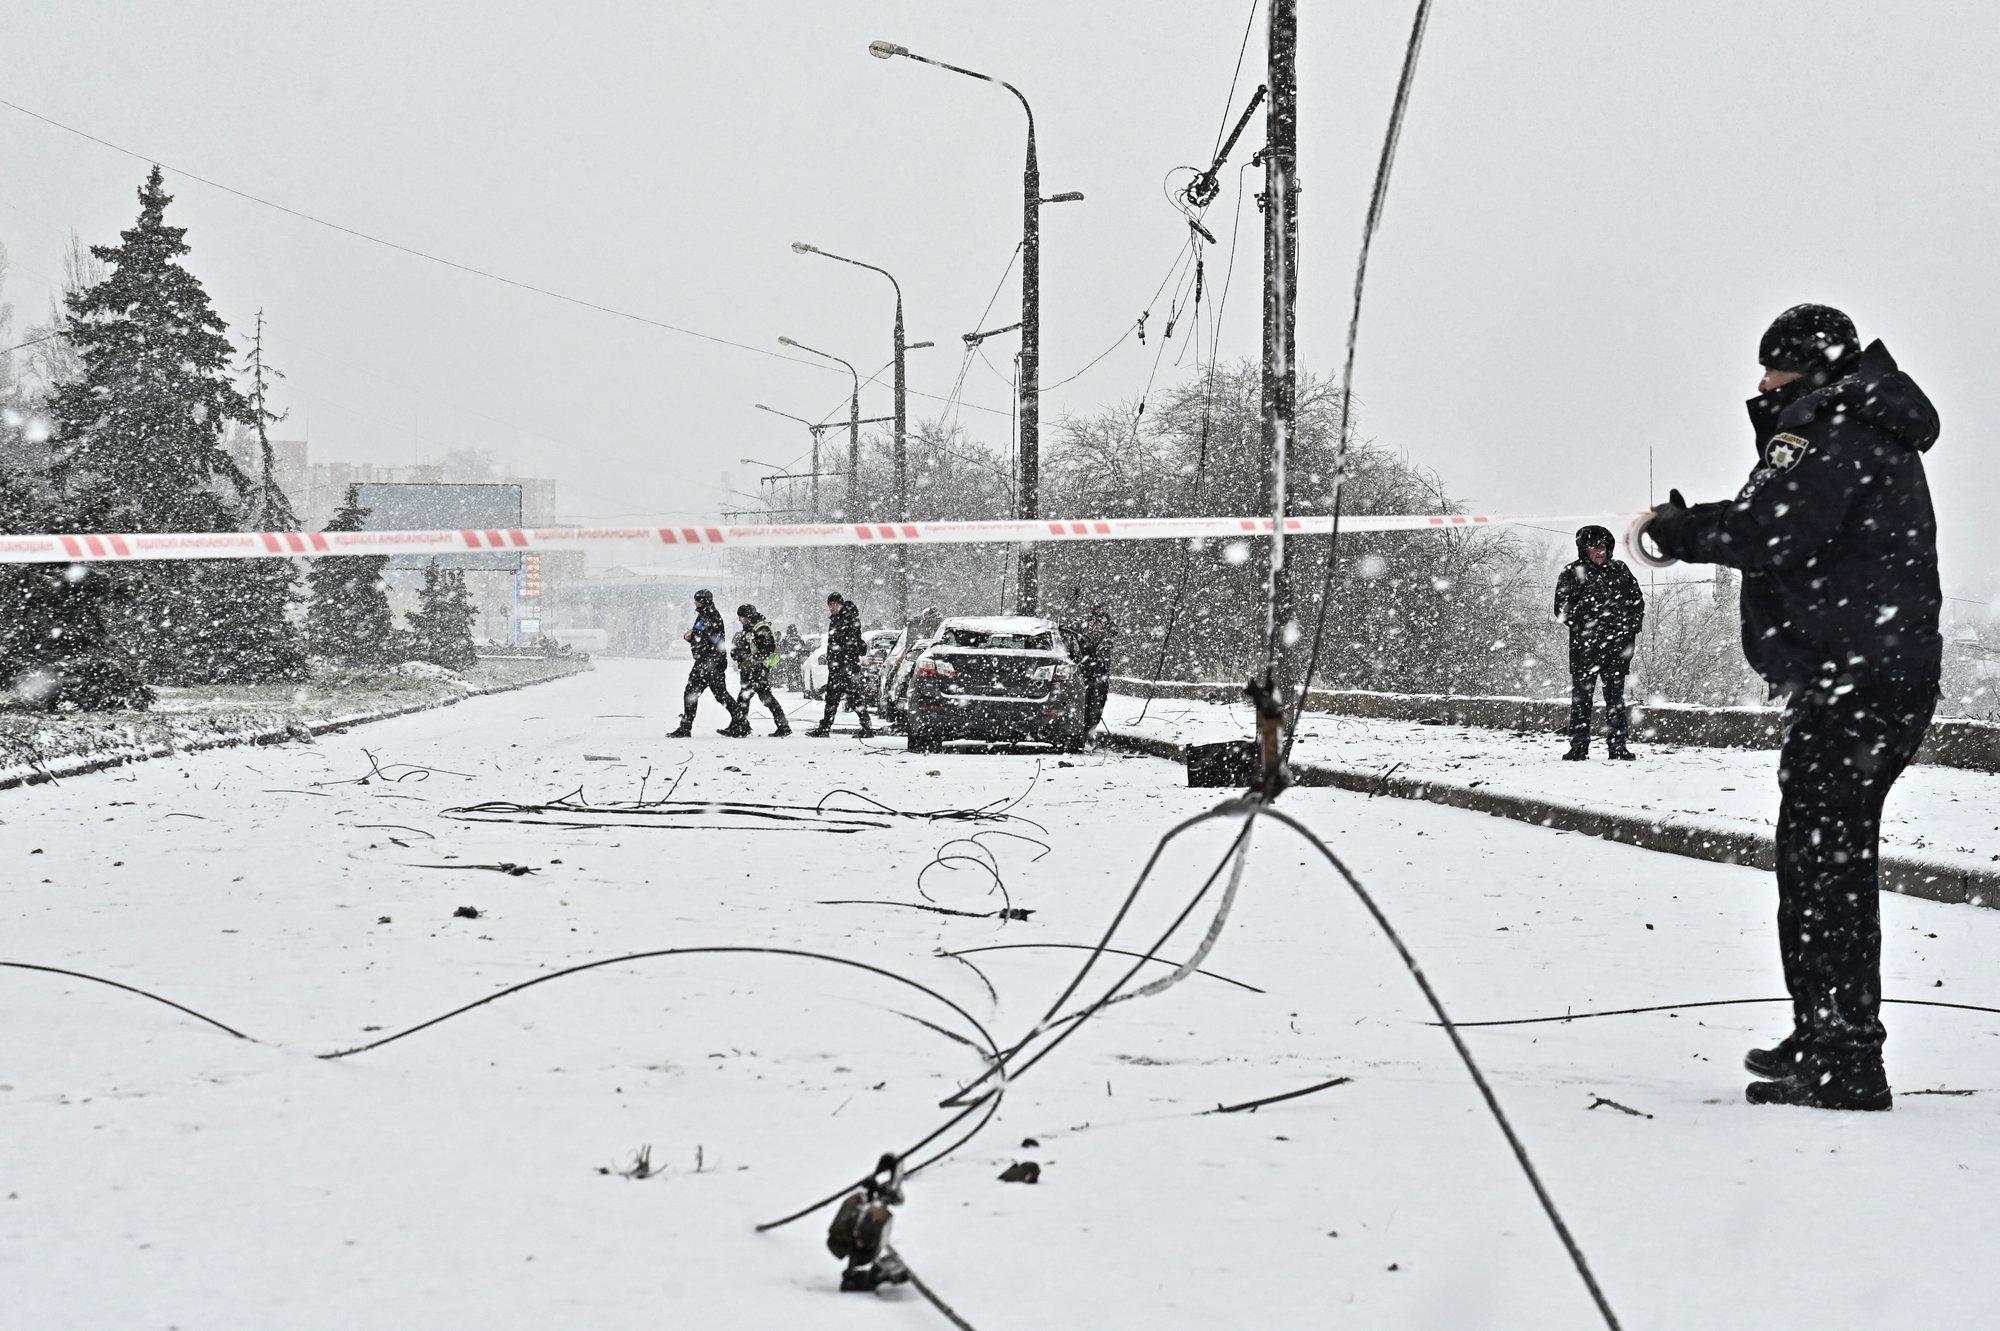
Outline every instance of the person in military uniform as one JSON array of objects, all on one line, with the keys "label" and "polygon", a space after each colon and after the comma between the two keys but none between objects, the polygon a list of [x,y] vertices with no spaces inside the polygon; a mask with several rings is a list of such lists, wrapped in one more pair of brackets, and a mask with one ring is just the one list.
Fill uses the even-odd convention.
[{"label": "person in military uniform", "polygon": [[1921,744],[1939,695],[1942,649],[1935,520],[1922,458],[1939,437],[1939,414],[1879,340],[1862,347],[1849,316],[1823,305],[1799,305],[1781,314],[1761,340],[1762,394],[1748,403],[1759,456],[1735,499],[1689,506],[1675,490],[1638,534],[1669,558],[1740,568],[1743,646],[1750,664],[1786,702],[1777,829],[1778,934],[1785,981],[1793,1002],[1793,1031],[1774,1048],[1750,1050],[1745,1066],[1760,1078],[1746,1089],[1750,1103],[1887,1111],[1893,1101],[1882,1058],[1885,1031],[1880,1019],[1879,831],[1884,799]]},{"label": "person in military uniform", "polygon": [[1608,528],[1589,524],[1576,532],[1577,560],[1566,566],[1556,581],[1553,614],[1568,626],[1572,691],[1567,760],[1576,761],[1588,758],[1596,681],[1601,679],[1605,705],[1608,758],[1630,761],[1634,756],[1627,745],[1628,719],[1624,688],[1645,613],[1644,594],[1629,567],[1611,555],[1615,539]]},{"label": "person in military uniform", "polygon": [[714,602],[712,593],[706,589],[697,591],[694,598],[695,621],[681,636],[689,645],[693,662],[684,689],[682,718],[678,728],[668,734],[668,738],[689,738],[699,701],[704,692],[711,693],[730,713],[732,730],[740,720],[736,699],[727,690],[726,677],[728,636],[726,626]]},{"label": "person in military uniform", "polygon": [[732,738],[750,735],[749,712],[752,699],[760,700],[771,714],[774,724],[773,737],[785,737],[793,734],[786,715],[772,689],[772,673],[782,659],[782,643],[768,620],[751,604],[739,605],[736,613],[741,626],[732,643],[731,655],[737,666],[739,685],[735,714],[729,726],[720,732]]}]

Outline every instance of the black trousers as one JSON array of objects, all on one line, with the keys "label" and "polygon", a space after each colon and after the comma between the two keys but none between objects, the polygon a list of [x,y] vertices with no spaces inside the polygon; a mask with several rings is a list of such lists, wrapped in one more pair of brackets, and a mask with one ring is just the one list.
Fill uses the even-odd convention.
[{"label": "black trousers", "polygon": [[708,692],[729,711],[732,721],[740,717],[737,701],[728,691],[726,683],[726,658],[719,656],[703,656],[696,659],[690,671],[684,690],[682,727],[691,727],[695,718],[699,699],[704,692]]},{"label": "black trousers", "polygon": [[865,730],[869,725],[870,700],[859,687],[855,670],[849,667],[830,671],[824,695],[825,701],[824,713],[819,724],[819,729],[830,729],[844,699],[858,715],[861,725]]},{"label": "black trousers", "polygon": [[1624,693],[1627,672],[1623,668],[1600,667],[1579,672],[1573,669],[1571,674],[1572,688],[1569,730],[1572,747],[1587,749],[1593,728],[1594,684],[1598,677],[1602,679],[1608,737],[1613,746],[1625,744],[1629,722]]},{"label": "black trousers", "polygon": [[747,721],[753,697],[769,710],[777,730],[784,731],[789,729],[786,716],[772,689],[770,668],[759,665],[739,666],[739,689],[736,701],[736,713],[739,719]]},{"label": "black trousers", "polygon": [[1779,775],[1782,798],[1776,829],[1779,939],[1785,981],[1793,1001],[1795,1029],[1815,1046],[1835,1054],[1878,1054],[1886,1035],[1880,1020],[1879,836],[1883,806],[1890,789],[1917,752],[1936,705],[1937,687],[1925,685],[1875,685],[1838,694],[1802,694],[1788,704]]},{"label": "black trousers", "polygon": [[1102,719],[1110,687],[1110,677],[1108,672],[1086,671],[1085,676],[1085,730],[1094,728]]}]

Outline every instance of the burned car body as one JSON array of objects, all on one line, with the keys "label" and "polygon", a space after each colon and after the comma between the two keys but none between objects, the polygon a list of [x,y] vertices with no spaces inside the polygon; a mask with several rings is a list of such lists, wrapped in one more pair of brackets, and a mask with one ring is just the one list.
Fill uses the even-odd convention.
[{"label": "burned car body", "polygon": [[963,739],[1040,742],[1079,752],[1085,741],[1083,681],[1054,622],[1040,617],[948,617],[918,659],[908,682],[905,727],[910,751],[933,751],[948,741]]}]

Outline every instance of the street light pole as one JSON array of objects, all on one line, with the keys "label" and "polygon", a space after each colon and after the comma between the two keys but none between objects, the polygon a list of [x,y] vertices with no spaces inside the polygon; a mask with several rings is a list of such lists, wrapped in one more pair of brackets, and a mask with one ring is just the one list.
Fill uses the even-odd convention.
[{"label": "street light pole", "polygon": [[[779,343],[840,364],[849,371],[852,382],[849,419],[850,463],[848,475],[846,519],[851,522],[858,519],[860,454],[859,439],[859,376],[854,366],[843,359],[798,342],[788,336],[780,336]],[[855,569],[856,548],[850,546],[848,556],[848,575],[851,582]]]},{"label": "street light pole", "polygon": [[[801,254],[815,254],[878,273],[890,281],[895,294],[895,311],[893,335],[893,368],[894,416],[892,459],[894,491],[892,517],[898,522],[908,522],[910,515],[906,453],[906,350],[903,293],[896,278],[884,268],[824,250],[805,242],[794,242],[790,248]],[[908,570],[905,548],[898,544],[894,549],[897,623],[908,623]]]},{"label": "street light pole", "polygon": [[[1062,193],[1045,200],[1041,197],[1036,135],[1032,109],[1024,95],[1010,83],[966,68],[915,54],[904,47],[884,40],[869,43],[870,54],[885,60],[900,56],[1001,86],[1018,99],[1027,118],[1026,154],[1023,175],[1023,218],[1020,376],[1017,392],[1020,441],[1020,476],[1016,516],[1025,522],[1036,519],[1039,506],[1039,345],[1040,341],[1039,270],[1039,207],[1045,202],[1081,201],[1081,192]],[[1032,543],[1020,547],[1020,572],[1016,608],[1020,614],[1034,614],[1038,603],[1038,551]]]},{"label": "street light pole", "polygon": [[760,402],[754,407],[804,425],[808,429],[812,440],[810,473],[812,478],[810,489],[811,521],[820,522],[822,512],[819,499],[818,478],[821,469],[819,452],[821,431],[830,427],[824,424],[817,424],[787,413],[778,411]]}]

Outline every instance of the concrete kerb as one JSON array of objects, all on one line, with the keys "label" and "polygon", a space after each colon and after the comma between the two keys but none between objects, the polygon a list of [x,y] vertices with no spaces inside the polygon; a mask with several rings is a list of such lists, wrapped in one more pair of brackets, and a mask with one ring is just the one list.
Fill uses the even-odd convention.
[{"label": "concrete kerb", "polygon": [[[1567,727],[1568,701],[1495,696],[1409,695],[1360,691],[1314,689],[1307,700],[1307,711],[1358,717],[1536,733],[1560,733]],[[1634,705],[1632,711],[1633,738],[1644,742],[1709,747],[1776,749],[1782,742],[1782,712],[1771,708],[1720,708],[1685,705]],[[1917,762],[2000,773],[2000,726],[1990,721],[1948,717],[1933,720]],[[1113,690],[1128,696],[1240,703],[1244,694],[1240,685],[1147,680],[1114,676]]]},{"label": "concrete kerb", "polygon": [[[1774,867],[1775,849],[1771,835],[1685,820],[1600,810],[1553,800],[1327,764],[1294,764],[1293,776],[1299,786],[1333,787],[1365,794],[1422,800],[1710,862],[1744,865],[1768,871]],[[2000,871],[1976,869],[1910,855],[1885,855],[1880,865],[1883,890],[1941,902],[2000,909]],[[1108,747],[1176,761],[1185,761],[1184,747],[1170,740],[1108,730],[1101,732]]]},{"label": "concrete kerb", "polygon": [[[157,743],[134,749],[57,764],[34,771],[0,776],[0,790],[50,783],[144,761],[187,753],[247,745],[280,743],[292,736],[290,725],[236,731],[184,743]],[[491,696],[567,678],[590,668],[588,663],[577,663],[575,668],[542,677],[467,689],[465,694],[326,719],[302,727],[315,736],[346,730],[350,727],[455,705],[475,697]]]}]

